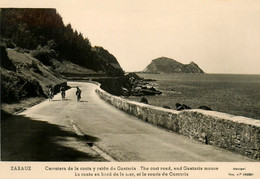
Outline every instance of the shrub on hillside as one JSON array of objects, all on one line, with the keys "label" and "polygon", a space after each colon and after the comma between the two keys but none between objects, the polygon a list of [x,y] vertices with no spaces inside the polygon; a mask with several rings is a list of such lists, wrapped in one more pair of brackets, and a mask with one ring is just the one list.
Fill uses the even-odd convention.
[{"label": "shrub on hillside", "polygon": [[1,102],[6,103],[18,102],[19,100],[30,97],[34,97],[45,96],[39,82],[37,80],[26,77],[11,71],[6,71],[8,70],[1,69]]},{"label": "shrub on hillside", "polygon": [[41,75],[43,75],[42,71],[40,70],[36,62],[32,60],[28,65],[28,67],[36,73],[37,73]]},{"label": "shrub on hillside", "polygon": [[0,62],[1,67],[2,67],[8,70],[16,71],[16,68],[12,62],[9,58],[6,51],[6,47],[4,43],[0,42],[0,53],[1,51],[0,55],[1,63]]},{"label": "shrub on hillside", "polygon": [[55,58],[57,56],[56,52],[53,48],[55,44],[53,41],[51,43],[49,40],[48,45],[47,45],[43,47],[40,44],[37,48],[37,49],[32,51],[32,56],[42,62],[43,64],[48,66],[52,66],[52,64],[51,59]]}]

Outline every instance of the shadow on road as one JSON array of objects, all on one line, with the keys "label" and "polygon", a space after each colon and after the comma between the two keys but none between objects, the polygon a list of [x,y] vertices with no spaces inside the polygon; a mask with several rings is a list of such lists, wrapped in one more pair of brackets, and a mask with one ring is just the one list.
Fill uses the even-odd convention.
[{"label": "shadow on road", "polygon": [[83,101],[78,101],[81,102],[89,102],[87,101],[81,100]]},{"label": "shadow on road", "polygon": [[96,137],[90,135],[84,134],[84,137],[86,141],[90,143],[94,143],[100,141],[100,139]]},{"label": "shadow on road", "polygon": [[[65,129],[64,127],[48,123],[49,122],[34,120],[31,118],[20,115],[10,115],[1,111],[1,160],[4,161],[106,161],[101,156],[85,153],[74,149],[70,141],[82,142],[80,138],[74,133]],[[98,140],[98,138],[91,136],[87,136],[88,142],[94,142]],[[64,145],[64,141],[71,145],[70,146]]]}]

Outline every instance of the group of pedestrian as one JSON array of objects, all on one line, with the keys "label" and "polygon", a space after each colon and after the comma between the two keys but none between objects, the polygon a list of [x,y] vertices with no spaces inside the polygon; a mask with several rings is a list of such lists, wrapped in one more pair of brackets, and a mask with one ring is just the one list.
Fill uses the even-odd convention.
[{"label": "group of pedestrian", "polygon": [[[50,84],[48,91],[48,95],[49,101],[53,101],[52,100],[54,96],[54,90],[52,86]],[[61,86],[60,90],[61,96],[62,101],[65,100],[66,93],[65,92],[66,90],[64,86]],[[81,94],[82,92],[79,87],[75,87],[78,89],[76,91],[77,101],[80,101],[81,97]]]}]

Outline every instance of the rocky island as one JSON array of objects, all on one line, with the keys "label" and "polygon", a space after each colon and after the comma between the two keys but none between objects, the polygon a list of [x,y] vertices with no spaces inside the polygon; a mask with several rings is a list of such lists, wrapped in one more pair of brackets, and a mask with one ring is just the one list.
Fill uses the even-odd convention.
[{"label": "rocky island", "polygon": [[197,64],[192,61],[190,64],[183,64],[174,60],[170,58],[165,57],[161,57],[156,59],[155,59],[141,72],[148,73],[156,73],[163,74],[182,73],[196,73],[203,74],[204,72]]}]

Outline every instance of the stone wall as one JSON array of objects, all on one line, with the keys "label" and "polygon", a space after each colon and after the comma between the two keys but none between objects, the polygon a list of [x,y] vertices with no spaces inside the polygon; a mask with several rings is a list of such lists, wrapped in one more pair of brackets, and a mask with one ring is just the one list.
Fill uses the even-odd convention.
[{"label": "stone wall", "polygon": [[170,130],[189,137],[206,144],[212,145],[232,151],[256,160],[260,160],[260,120],[257,120],[239,116],[235,116],[214,111],[208,111],[196,109],[197,110],[192,110],[178,111],[149,105],[127,100],[110,94],[98,87],[96,90],[97,94],[104,100],[118,108],[147,122]]}]

